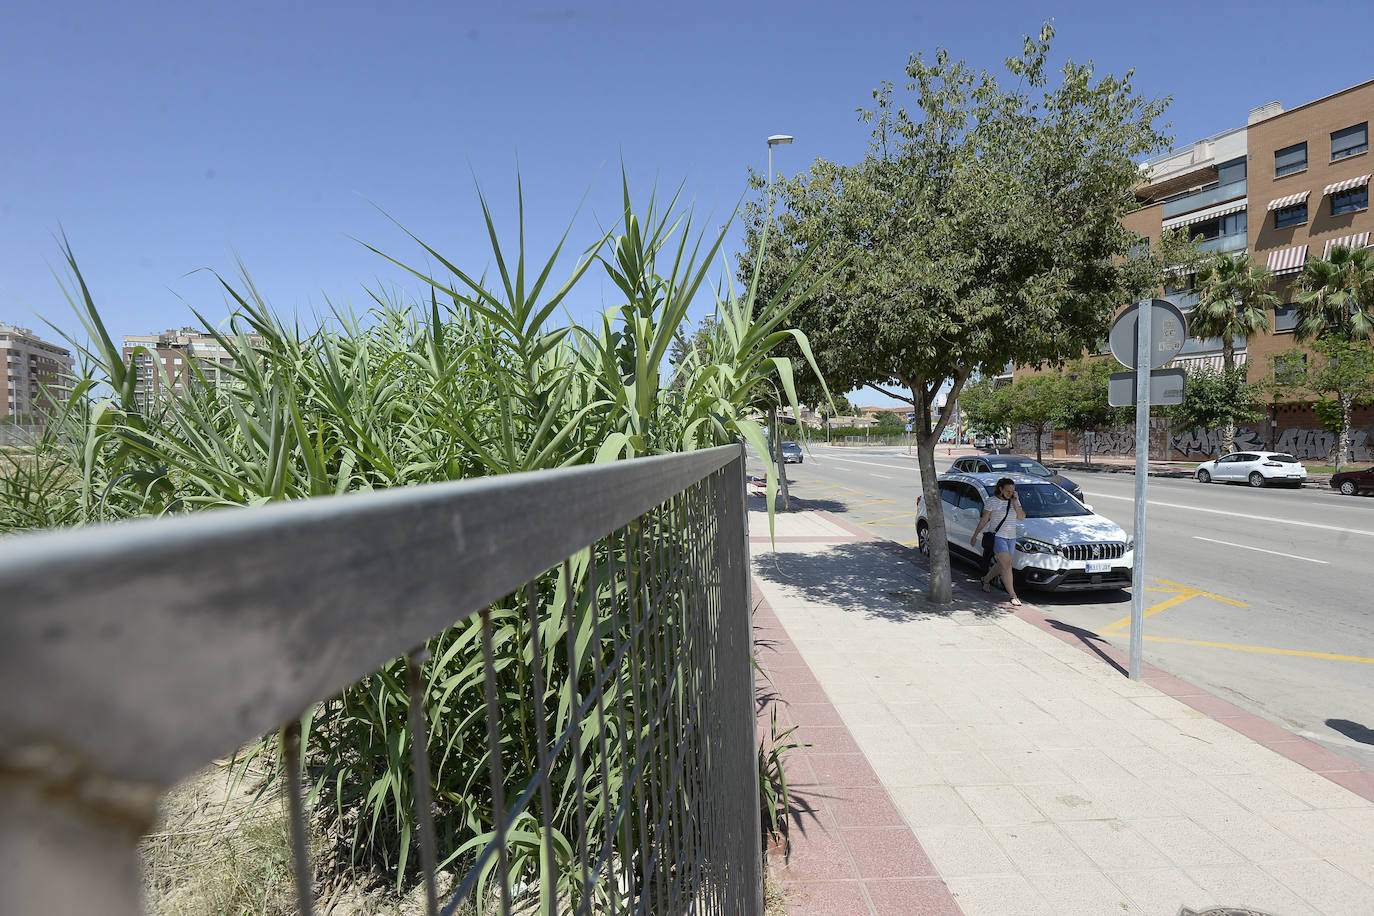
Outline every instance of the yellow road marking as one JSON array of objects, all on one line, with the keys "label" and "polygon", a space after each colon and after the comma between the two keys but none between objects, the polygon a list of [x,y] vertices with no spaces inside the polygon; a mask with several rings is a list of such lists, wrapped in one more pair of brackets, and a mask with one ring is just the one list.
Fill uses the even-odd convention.
[{"label": "yellow road marking", "polygon": [[888,499],[877,499],[869,502],[847,507],[847,511],[853,511],[857,509],[879,504],[884,503],[894,503],[894,500]]},{"label": "yellow road marking", "polygon": [[890,521],[894,519],[911,518],[915,518],[915,513],[904,513],[882,517],[874,520],[861,522],[858,524],[865,525],[875,525],[884,522]]},{"label": "yellow road marking", "polygon": [[1357,662],[1361,663],[1374,664],[1374,658],[1361,657],[1337,654],[1275,648],[1259,646],[1253,646],[1177,638],[1152,636],[1145,636],[1144,639],[1150,641],[1199,646],[1260,653]]},{"label": "yellow road marking", "polygon": [[[1174,596],[1146,609],[1143,616],[1147,618],[1197,597],[1205,597],[1240,607],[1249,607],[1244,603],[1188,586],[1161,579],[1155,580],[1169,587],[1164,589],[1147,587],[1147,591],[1173,592]],[[1130,626],[1132,617],[1126,616],[1110,624],[1101,631],[1102,635],[1118,635],[1115,631]]]}]

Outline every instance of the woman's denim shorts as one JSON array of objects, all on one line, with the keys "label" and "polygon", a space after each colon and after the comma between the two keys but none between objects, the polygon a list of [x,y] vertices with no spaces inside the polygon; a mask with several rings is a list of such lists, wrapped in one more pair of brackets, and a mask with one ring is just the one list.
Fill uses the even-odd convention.
[{"label": "woman's denim shorts", "polygon": [[1015,547],[1015,539],[996,536],[994,538],[994,553],[1000,553],[1005,552],[1010,553],[1014,553]]}]

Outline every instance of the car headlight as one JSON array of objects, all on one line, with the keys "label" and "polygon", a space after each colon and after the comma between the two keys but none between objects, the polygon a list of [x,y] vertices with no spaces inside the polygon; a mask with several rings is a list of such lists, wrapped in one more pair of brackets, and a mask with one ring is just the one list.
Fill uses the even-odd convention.
[{"label": "car headlight", "polygon": [[1017,539],[1016,546],[1018,551],[1029,553],[1055,554],[1059,552],[1056,545],[1037,539],[1029,537],[1022,537]]},{"label": "car headlight", "polygon": [[1133,536],[1127,536],[1125,543],[1125,550],[1129,552],[1134,550],[1135,546],[1135,540]]}]

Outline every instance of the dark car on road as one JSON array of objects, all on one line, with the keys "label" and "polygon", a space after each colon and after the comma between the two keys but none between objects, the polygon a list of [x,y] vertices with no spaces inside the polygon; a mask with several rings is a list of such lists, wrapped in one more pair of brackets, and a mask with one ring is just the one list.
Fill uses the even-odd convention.
[{"label": "dark car on road", "polygon": [[954,462],[950,471],[968,473],[982,473],[1023,474],[1043,479],[1060,486],[1082,503],[1084,497],[1080,486],[1037,461],[1026,456],[1014,455],[995,455],[991,456],[971,456],[960,458]]},{"label": "dark car on road", "polygon": [[1343,495],[1352,496],[1362,493],[1369,494],[1374,494],[1374,467],[1361,470],[1346,471],[1332,475],[1331,486]]}]

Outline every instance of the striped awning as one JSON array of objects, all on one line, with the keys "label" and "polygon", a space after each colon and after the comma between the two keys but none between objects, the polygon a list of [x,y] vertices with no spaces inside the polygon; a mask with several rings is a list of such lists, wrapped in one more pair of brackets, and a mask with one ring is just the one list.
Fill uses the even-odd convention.
[{"label": "striped awning", "polygon": [[1244,199],[1214,206],[1163,221],[1162,228],[1168,230],[1190,225],[1207,220],[1218,218],[1247,210],[1247,203]]},{"label": "striped awning", "polygon": [[1369,184],[1371,177],[1370,173],[1338,182],[1326,186],[1323,192],[1323,196],[1348,190],[1357,187],[1365,186]]},{"label": "striped awning", "polygon": [[1267,211],[1273,211],[1277,209],[1286,208],[1306,201],[1309,197],[1310,191],[1305,190],[1301,192],[1272,200],[1267,204]]},{"label": "striped awning", "polygon": [[1323,259],[1327,258],[1332,248],[1337,245],[1341,245],[1351,248],[1361,248],[1368,247],[1370,235],[1371,233],[1367,231],[1327,241],[1324,248],[1323,255]]},{"label": "striped awning", "polygon": [[1308,246],[1304,244],[1280,249],[1269,253],[1266,266],[1277,275],[1295,272],[1301,269],[1307,258]]}]

